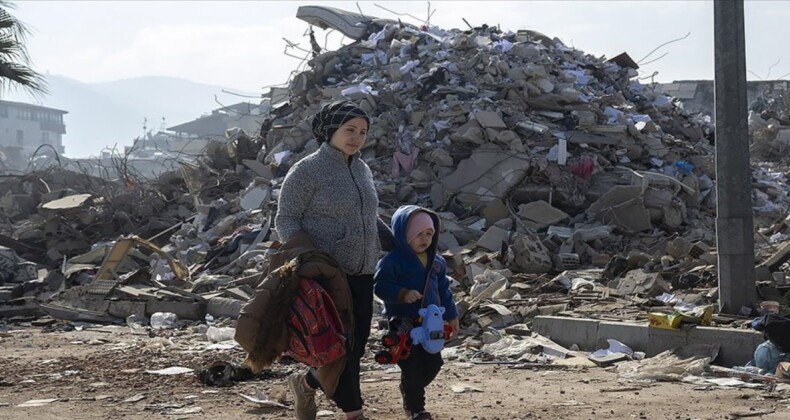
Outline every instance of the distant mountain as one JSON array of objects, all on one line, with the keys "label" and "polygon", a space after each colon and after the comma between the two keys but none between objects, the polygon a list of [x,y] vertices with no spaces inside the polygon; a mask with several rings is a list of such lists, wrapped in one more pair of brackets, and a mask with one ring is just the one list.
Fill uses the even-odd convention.
[{"label": "distant mountain", "polygon": [[64,118],[67,133],[64,137],[65,154],[70,157],[83,157],[99,154],[103,148],[116,146],[121,149],[132,144],[133,139],[143,134],[144,118],[148,130],[158,130],[164,121],[168,127],[192,120],[223,106],[245,101],[257,101],[223,93],[223,89],[233,92],[249,95],[253,94],[216,86],[201,84],[178,78],[150,76],[100,83],[85,83],[59,75],[46,75],[50,94],[37,102],[21,91],[10,92],[4,99],[37,104],[68,111]]}]

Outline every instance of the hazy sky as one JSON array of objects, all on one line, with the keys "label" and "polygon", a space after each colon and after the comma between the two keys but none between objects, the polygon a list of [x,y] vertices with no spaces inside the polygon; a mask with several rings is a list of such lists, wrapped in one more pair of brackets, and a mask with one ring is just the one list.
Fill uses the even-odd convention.
[{"label": "hazy sky", "polygon": [[[263,86],[284,83],[301,60],[283,55],[286,39],[308,47],[307,24],[295,17],[299,5],[317,4],[357,11],[357,3],[346,1],[307,2],[297,1],[253,2],[169,1],[19,1],[14,13],[34,30],[27,44],[37,70],[70,77],[85,82],[99,82],[149,75],[176,76],[203,83],[226,86],[245,91],[260,92]],[[638,61],[660,44],[691,32],[687,39],[665,46],[644,62],[669,54],[644,68],[643,77],[658,72],[655,80],[710,79],[713,75],[713,2],[701,1],[522,1],[516,2],[476,1],[432,1],[429,6],[435,10],[430,22],[444,28],[466,28],[463,17],[473,25],[499,25],[503,30],[534,29],[594,55],[611,57],[625,51]],[[747,68],[762,78],[776,78],[790,73],[790,51],[785,43],[790,37],[790,1],[746,1]],[[359,6],[366,15],[389,18],[396,16],[376,5],[424,20],[428,16],[429,2],[359,1]],[[340,36],[329,36],[330,44],[340,43]],[[321,43],[326,33],[316,28]],[[406,22],[420,23],[407,16],[402,16]]]}]

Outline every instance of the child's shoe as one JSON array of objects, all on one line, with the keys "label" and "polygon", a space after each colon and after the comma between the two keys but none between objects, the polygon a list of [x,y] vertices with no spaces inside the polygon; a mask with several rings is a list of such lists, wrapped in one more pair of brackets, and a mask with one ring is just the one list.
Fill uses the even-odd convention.
[{"label": "child's shoe", "polygon": [[432,415],[428,412],[427,411],[423,411],[421,412],[412,414],[411,419],[414,420],[433,420],[433,419]]}]

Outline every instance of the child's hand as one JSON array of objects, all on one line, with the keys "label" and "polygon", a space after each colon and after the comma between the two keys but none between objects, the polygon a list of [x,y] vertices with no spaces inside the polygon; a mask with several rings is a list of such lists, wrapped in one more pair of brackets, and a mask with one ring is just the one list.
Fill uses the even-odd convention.
[{"label": "child's hand", "polygon": [[402,300],[406,303],[413,303],[418,301],[423,298],[422,297],[421,293],[415,290],[408,290],[404,295]]},{"label": "child's hand", "polygon": [[457,337],[460,327],[458,318],[457,318],[447,321],[446,322],[451,329],[451,333],[450,337],[451,339]]}]

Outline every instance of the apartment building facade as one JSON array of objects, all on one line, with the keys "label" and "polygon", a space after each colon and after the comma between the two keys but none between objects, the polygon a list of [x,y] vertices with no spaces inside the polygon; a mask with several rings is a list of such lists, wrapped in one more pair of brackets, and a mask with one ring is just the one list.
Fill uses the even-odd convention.
[{"label": "apartment building facade", "polygon": [[24,103],[0,100],[0,147],[17,149],[20,155],[25,157],[29,156],[42,145],[46,144],[50,145],[60,154],[64,153],[62,137],[66,132],[63,116],[68,113],[67,111]]}]

